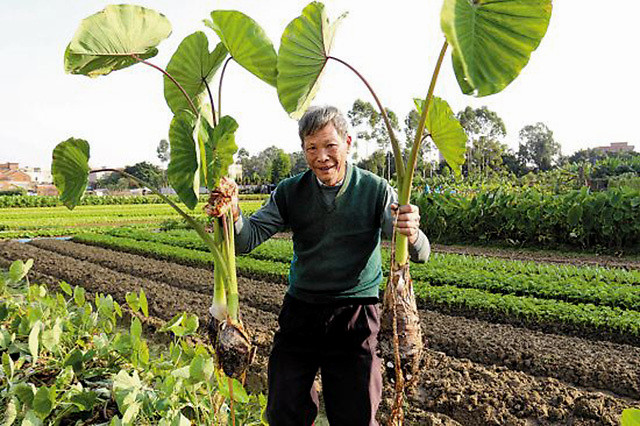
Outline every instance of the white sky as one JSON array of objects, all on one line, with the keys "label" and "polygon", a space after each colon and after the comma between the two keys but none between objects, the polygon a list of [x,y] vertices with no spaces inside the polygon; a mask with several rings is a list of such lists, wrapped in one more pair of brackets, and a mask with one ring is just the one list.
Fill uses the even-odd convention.
[{"label": "white sky", "polygon": [[[53,146],[71,136],[87,139],[91,145],[92,166],[120,166],[146,160],[158,163],[155,150],[160,139],[167,137],[171,115],[163,97],[162,74],[142,64],[95,79],[63,73],[63,52],[82,19],[98,11],[111,2],[99,0],[0,0],[0,160],[49,168]],[[640,137],[634,123],[638,119],[640,92],[638,59],[640,2],[636,0],[615,0],[606,4],[592,0],[557,0],[547,35],[518,79],[501,93],[481,99],[461,95],[447,56],[435,93],[448,101],[454,111],[485,105],[499,114],[506,123],[509,147],[517,148],[519,130],[525,125],[541,121],[551,128],[564,153],[617,141],[628,142],[640,149]],[[424,97],[443,38],[438,19],[442,0],[409,1],[339,0],[324,2],[332,20],[346,10],[350,13],[338,30],[332,54],[352,64],[369,80],[384,104],[403,118],[412,106],[412,97]],[[280,107],[275,90],[233,63],[227,70],[223,92],[223,113],[234,116],[240,125],[236,142],[253,154],[274,144],[289,152],[299,149],[295,124]],[[296,0],[265,1],[261,0],[142,0],[137,2],[167,15],[173,26],[173,34],[159,46],[160,54],[150,61],[164,67],[182,39],[196,30],[205,31],[214,47],[218,37],[201,23],[213,9],[238,9],[257,20],[278,48],[281,33],[289,21],[298,15],[307,2]],[[346,112],[357,97],[374,102],[356,76],[339,63],[329,63],[316,103],[332,103]]]}]

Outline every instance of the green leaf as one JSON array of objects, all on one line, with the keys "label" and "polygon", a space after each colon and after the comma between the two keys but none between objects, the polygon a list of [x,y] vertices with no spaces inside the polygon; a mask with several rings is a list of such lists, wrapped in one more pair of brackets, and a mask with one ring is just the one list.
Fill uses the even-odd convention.
[{"label": "green leaf", "polygon": [[143,289],[140,289],[139,301],[141,310],[142,310],[144,316],[147,317],[149,316],[148,307],[148,302],[146,296],[146,295]]},{"label": "green leaf", "polygon": [[84,391],[74,395],[69,398],[69,402],[75,405],[79,410],[84,411],[92,411],[97,402],[98,395],[95,391]]},{"label": "green leaf", "polygon": [[31,363],[35,365],[38,359],[39,343],[39,335],[42,327],[42,323],[40,321],[36,321],[33,325],[29,334],[28,341],[28,345],[30,353],[33,358]]},{"label": "green leaf", "polygon": [[552,0],[487,0],[481,1],[459,0],[445,0],[441,13],[441,27],[453,49],[452,55],[453,67],[462,92],[480,97],[500,92],[518,76],[522,69],[528,62],[531,54],[539,45],[547,30],[552,10]]},{"label": "green leaf", "polygon": [[167,172],[168,179],[171,185],[181,200],[188,208],[193,209],[197,204],[198,200],[199,186],[198,160],[193,136],[195,123],[195,116],[186,110],[175,115],[170,126],[169,134],[171,154]]},{"label": "green leaf", "polygon": [[140,410],[142,406],[139,402],[136,401],[130,404],[129,404],[123,416],[122,423],[125,425],[131,425],[137,417]]},{"label": "green leaf", "polygon": [[63,292],[69,296],[71,296],[73,293],[71,286],[67,283],[63,281],[62,280],[59,284],[59,285]]},{"label": "green leaf", "polygon": [[210,190],[218,186],[220,178],[228,174],[228,168],[234,161],[233,156],[238,148],[235,142],[235,132],[238,127],[237,123],[231,116],[225,116],[220,119],[218,124],[215,128],[211,127],[206,120],[201,120],[200,124],[199,139],[202,141],[205,148],[205,155],[200,155],[205,165],[206,185]]},{"label": "green leaf", "polygon": [[88,162],[90,155],[90,150],[89,145],[86,141],[81,139],[70,138],[65,141],[58,144],[53,152],[52,167],[52,174],[54,183],[60,193],[60,198],[64,205],[71,210],[79,204],[88,182],[89,169]]},{"label": "green leaf", "polygon": [[[220,42],[213,51],[209,53],[208,40],[203,32],[199,31],[186,37],[180,44],[167,66],[166,70],[183,88],[199,112],[207,93],[205,82],[210,83],[217,70],[226,57],[228,52],[225,46]],[[191,110],[188,100],[175,84],[165,75],[164,80],[164,95],[167,103],[172,112],[176,114],[182,110]]]},{"label": "green leaf", "polygon": [[144,60],[155,56],[158,52],[156,46],[171,34],[171,25],[167,18],[163,15],[151,9],[133,5],[110,5],[101,11],[84,19],[80,25],[68,46],[65,53],[65,71],[69,73],[86,75],[92,77],[108,74],[113,71],[125,68],[139,62],[131,56],[134,55]]},{"label": "green leaf", "polygon": [[15,398],[11,398],[7,404],[5,410],[4,417],[1,423],[5,426],[9,426],[12,425],[17,417],[18,412],[17,407],[17,402]]},{"label": "green leaf", "polygon": [[55,402],[56,391],[54,387],[49,388],[45,386],[41,386],[37,391],[34,398],[33,403],[33,409],[38,415],[41,419],[45,419],[51,412],[54,408]]},{"label": "green leaf", "polygon": [[[465,156],[467,136],[459,122],[447,102],[438,97],[433,96],[432,100],[427,113],[426,128],[443,157],[454,172],[456,176],[460,176],[461,172],[461,167],[465,160]],[[415,104],[419,114],[422,114],[424,100],[415,100]]]},{"label": "green leaf", "polygon": [[191,421],[187,418],[180,412],[178,412],[174,417],[171,422],[171,426],[189,426],[191,425]]},{"label": "green leaf", "polygon": [[14,372],[14,365],[13,361],[7,352],[3,352],[2,357],[2,363],[4,374],[7,380],[10,381],[12,380]]},{"label": "green leaf", "polygon": [[215,375],[220,393],[227,398],[230,398],[229,387],[229,380],[232,384],[233,393],[233,397],[234,401],[241,403],[246,403],[249,401],[249,397],[246,391],[242,385],[239,381],[235,379],[231,379],[225,375],[221,372],[216,371]]},{"label": "green leaf", "polygon": [[185,327],[185,335],[189,335],[194,334],[197,330],[199,326],[199,323],[198,316],[194,314],[190,314],[185,317],[185,318],[183,322],[183,326]]},{"label": "green leaf", "polygon": [[32,406],[36,390],[34,385],[29,383],[20,382],[15,385],[12,391],[16,396],[20,402],[28,407]]},{"label": "green leaf", "polygon": [[21,424],[21,426],[41,426],[43,423],[37,415],[33,410],[29,410],[26,414]]},{"label": "green leaf", "polygon": [[286,112],[294,119],[299,119],[309,106],[318,91],[320,79],[330,53],[336,28],[346,14],[339,17],[334,23],[330,24],[325,12],[323,3],[318,2],[312,2],[304,8],[301,15],[290,22],[282,35],[277,62],[277,88],[279,99]]},{"label": "green leaf", "polygon": [[18,260],[14,261],[10,266],[9,271],[9,278],[14,282],[20,282],[24,278],[25,278],[29,271],[33,265],[33,259],[29,259],[25,262]]},{"label": "green leaf", "polygon": [[83,352],[78,348],[74,348],[67,356],[64,361],[63,366],[71,366],[75,372],[79,372],[82,368]]},{"label": "green leaf", "polygon": [[73,293],[75,303],[78,307],[82,307],[86,302],[86,292],[84,288],[77,285],[74,289],[74,295]]},{"label": "green leaf", "polygon": [[131,323],[130,330],[131,337],[132,337],[134,342],[136,342],[140,340],[142,333],[142,325],[140,321],[137,317],[134,317]]},{"label": "green leaf", "polygon": [[640,426],[640,409],[624,409],[620,420],[621,422],[621,426]]},{"label": "green leaf", "polygon": [[582,217],[583,211],[583,207],[579,204],[576,203],[568,210],[567,217],[568,222],[571,227],[575,227],[578,223]]},{"label": "green leaf", "polygon": [[128,292],[125,296],[125,299],[127,303],[133,312],[137,312],[140,308],[139,303],[139,299],[137,294],[132,292]]},{"label": "green leaf", "polygon": [[214,30],[235,61],[250,72],[267,83],[275,87],[277,70],[276,68],[277,56],[272,43],[266,35],[263,29],[251,18],[241,12],[229,10],[216,10],[211,13],[211,21],[205,20],[205,24]]}]

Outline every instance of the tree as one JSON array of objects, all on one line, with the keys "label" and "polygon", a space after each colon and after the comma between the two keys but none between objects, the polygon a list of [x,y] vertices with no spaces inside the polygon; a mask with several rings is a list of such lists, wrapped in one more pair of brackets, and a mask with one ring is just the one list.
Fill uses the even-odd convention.
[{"label": "tree", "polygon": [[561,151],[560,144],[553,139],[553,132],[543,123],[539,122],[534,125],[528,125],[521,129],[519,133],[520,143],[518,155],[522,162],[533,164],[537,170],[542,171],[550,170],[557,161]]},{"label": "tree", "polygon": [[[385,152],[389,150],[391,144],[385,124],[382,116],[372,104],[357,98],[347,115],[356,137],[355,144],[356,151],[358,148],[358,141],[363,141],[367,144],[371,141],[376,142],[379,148],[383,149]],[[391,109],[385,109],[392,127],[396,131],[400,130],[397,116]],[[355,155],[359,157],[363,157],[361,153]],[[365,150],[365,157],[369,154]]]},{"label": "tree", "polygon": [[282,180],[290,175],[291,169],[291,164],[290,157],[283,150],[279,149],[272,160],[269,166],[269,174],[271,183],[276,184]]},{"label": "tree", "polygon": [[296,175],[303,172],[307,170],[308,168],[307,162],[303,151],[297,151],[290,154],[291,168],[291,172],[290,170],[291,175]]},{"label": "tree", "polygon": [[385,173],[386,165],[386,160],[387,162],[386,153],[382,150],[377,150],[368,157],[360,161],[357,166],[361,168],[369,171],[379,176],[383,177],[387,174]]},{"label": "tree", "polygon": [[468,173],[475,171],[482,173],[488,173],[489,170],[495,170],[499,169],[503,161],[503,155],[508,147],[500,141],[506,136],[506,128],[502,119],[494,112],[490,110],[485,106],[475,109],[469,106],[456,115],[468,137],[467,162],[466,162]]},{"label": "tree", "polygon": [[124,171],[146,182],[155,187],[160,187],[163,183],[163,171],[157,166],[145,161],[137,163],[132,166],[127,166]]},{"label": "tree", "polygon": [[163,139],[159,142],[156,152],[157,150],[157,155],[159,159],[162,163],[168,162],[170,158],[169,148],[169,144],[167,140]]}]

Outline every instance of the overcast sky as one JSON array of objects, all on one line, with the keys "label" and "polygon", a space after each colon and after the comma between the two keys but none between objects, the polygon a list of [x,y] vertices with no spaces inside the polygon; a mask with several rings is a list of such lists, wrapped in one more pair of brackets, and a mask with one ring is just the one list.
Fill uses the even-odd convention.
[{"label": "overcast sky", "polygon": [[[91,144],[91,166],[120,166],[146,160],[158,163],[155,151],[159,141],[167,136],[171,115],[163,97],[162,74],[142,64],[95,79],[63,73],[63,52],[81,20],[110,3],[102,0],[0,0],[0,121],[0,162],[13,161],[22,165],[49,168],[52,151],[56,144],[72,136],[87,139]],[[499,94],[479,99],[462,95],[455,80],[448,55],[435,92],[449,102],[453,110],[486,105],[504,119],[508,134],[506,143],[517,150],[519,129],[528,124],[543,122],[553,131],[565,154],[614,142],[630,142],[640,151],[640,136],[635,125],[640,111],[637,103],[640,94],[638,57],[640,2],[636,0],[615,0],[611,2],[556,0],[548,33],[517,80]],[[403,118],[412,107],[412,98],[425,95],[443,37],[439,24],[439,11],[443,0],[397,1],[350,0],[325,2],[331,20],[348,10],[349,14],[337,31],[333,55],[349,62],[367,78],[385,105]],[[234,63],[227,70],[223,92],[223,113],[234,116],[240,124],[236,142],[253,154],[274,144],[289,152],[299,149],[295,122],[281,109],[275,90]],[[277,48],[286,23],[300,14],[307,1],[221,0],[149,0],[137,2],[165,14],[173,26],[173,34],[159,46],[160,54],[150,61],[164,67],[182,39],[197,30],[205,31],[214,46],[218,37],[201,23],[213,9],[237,9],[259,21]],[[316,103],[331,103],[347,111],[356,98],[373,101],[356,76],[339,63],[329,63]]]}]

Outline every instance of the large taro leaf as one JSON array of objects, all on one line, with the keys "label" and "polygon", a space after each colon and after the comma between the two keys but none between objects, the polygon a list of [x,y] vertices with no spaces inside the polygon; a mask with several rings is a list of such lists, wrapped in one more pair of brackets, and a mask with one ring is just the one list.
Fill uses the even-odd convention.
[{"label": "large taro leaf", "polygon": [[194,115],[188,111],[182,111],[175,115],[171,123],[169,132],[170,146],[170,160],[167,171],[168,180],[172,188],[174,189],[181,200],[188,208],[193,209],[198,203],[199,184],[198,161],[195,142],[193,136],[196,119]]},{"label": "large taro leaf", "polygon": [[211,21],[205,19],[205,24],[214,30],[228,50],[235,61],[262,80],[271,85],[276,87],[276,67],[277,57],[273,45],[262,28],[252,19],[241,12],[226,10],[216,10],[211,13]]},{"label": "large taro leaf", "polygon": [[303,10],[301,15],[290,22],[283,33],[278,54],[277,74],[277,87],[279,99],[283,107],[292,118],[297,119],[301,117],[315,96],[319,87],[320,78],[328,58],[337,26],[346,15],[340,16],[334,23],[330,24],[325,12],[323,4],[318,2],[312,2]]},{"label": "large taro leaf", "polygon": [[128,67],[139,62],[130,55],[135,55],[142,59],[147,59],[156,55],[158,51],[155,47],[171,34],[171,25],[167,18],[163,15],[151,9],[133,5],[109,5],[103,10],[84,19],[81,23],[65,52],[65,71],[69,73],[86,75],[92,77],[108,74],[113,71]]},{"label": "large taro leaf", "polygon": [[640,409],[624,409],[620,421],[621,426],[640,426]]},{"label": "large taro leaf", "polygon": [[516,78],[529,60],[531,54],[538,46],[547,30],[552,10],[552,0],[445,0],[441,14],[441,26],[453,51],[452,55],[453,67],[462,92],[480,97],[500,92]]},{"label": "large taro leaf", "polygon": [[[213,51],[209,53],[208,39],[203,32],[198,31],[186,37],[180,44],[167,66],[167,71],[183,88],[195,106],[199,110],[206,92],[205,82],[209,83],[225,58],[228,52],[223,44],[219,43]],[[172,112],[176,114],[181,110],[190,110],[190,104],[182,92],[166,75],[164,81],[164,91],[165,99]]]},{"label": "large taro leaf", "polygon": [[81,139],[70,138],[65,141],[58,144],[53,151],[51,168],[54,183],[60,193],[60,198],[64,205],[71,210],[80,203],[81,198],[85,191],[88,181],[88,177],[90,169],[88,165],[90,150],[88,142]]},{"label": "large taro leaf", "polygon": [[205,119],[201,121],[199,132],[199,138],[205,150],[205,154],[201,156],[206,172],[204,173],[206,185],[210,190],[218,186],[220,178],[226,175],[229,167],[233,162],[233,156],[238,149],[235,140],[235,132],[238,127],[237,123],[231,116],[223,116],[215,128],[211,127]]},{"label": "large taro leaf", "polygon": [[[466,147],[467,135],[448,104],[445,100],[434,96],[427,112],[426,127],[435,144],[445,160],[454,172],[456,176],[460,176],[462,163],[464,165]],[[421,116],[424,101],[416,99],[415,102],[418,112]]]}]

